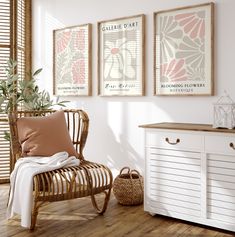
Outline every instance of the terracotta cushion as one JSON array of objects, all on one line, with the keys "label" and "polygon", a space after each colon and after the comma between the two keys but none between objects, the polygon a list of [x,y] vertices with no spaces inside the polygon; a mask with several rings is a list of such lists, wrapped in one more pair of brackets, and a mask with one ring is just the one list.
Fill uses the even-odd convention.
[{"label": "terracotta cushion", "polygon": [[53,155],[58,152],[65,151],[71,156],[73,155],[77,156],[77,154],[70,137],[66,123],[64,113],[62,110],[54,113],[50,115],[43,117],[23,117],[18,119],[17,124],[19,140],[22,146],[22,156],[49,156]]}]

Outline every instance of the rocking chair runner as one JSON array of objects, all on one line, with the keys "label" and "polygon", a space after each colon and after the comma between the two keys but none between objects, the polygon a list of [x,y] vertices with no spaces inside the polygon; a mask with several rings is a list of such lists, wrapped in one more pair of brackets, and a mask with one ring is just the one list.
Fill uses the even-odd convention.
[{"label": "rocking chair runner", "polygon": [[[38,214],[38,210],[44,203],[49,202],[59,201],[90,196],[94,207],[99,214],[103,214],[106,210],[110,197],[113,177],[111,171],[106,166],[88,161],[85,160],[83,156],[83,151],[86,141],[88,133],[89,120],[87,114],[81,110],[64,110],[65,118],[66,116],[67,126],[69,131],[74,145],[79,155],[80,165],[75,167],[63,168],[35,175],[33,181],[34,185],[33,194],[33,205],[30,230],[34,230]],[[9,114],[9,121],[11,137],[12,167],[13,167],[17,159],[20,158],[22,150],[18,137],[17,126],[17,119],[21,117],[46,116],[56,111],[18,111],[13,113]],[[95,195],[99,193],[104,193],[105,195],[102,207],[99,207],[96,201]]]}]

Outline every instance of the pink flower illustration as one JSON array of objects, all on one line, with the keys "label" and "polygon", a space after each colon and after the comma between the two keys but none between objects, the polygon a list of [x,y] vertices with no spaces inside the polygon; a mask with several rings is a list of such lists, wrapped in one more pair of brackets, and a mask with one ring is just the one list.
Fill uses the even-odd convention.
[{"label": "pink flower illustration", "polygon": [[104,58],[105,65],[104,70],[104,76],[106,80],[113,79],[119,79],[125,77],[131,78],[135,78],[136,74],[135,67],[131,61],[136,60],[136,42],[134,41],[129,41],[125,38],[121,38],[114,41],[108,41],[108,39],[105,43]]},{"label": "pink flower illustration", "polygon": [[166,82],[181,81],[185,81],[187,80],[186,71],[184,67],[184,63],[185,63],[183,59],[178,60],[174,59],[168,63],[162,64],[161,63],[160,72],[161,82]]},{"label": "pink flower illustration", "polygon": [[194,39],[198,37],[200,38],[204,38],[205,34],[205,11],[197,11],[199,12],[185,13],[179,14],[175,16],[175,20],[179,22],[179,25],[183,27],[185,33],[188,34],[189,34],[190,38]]},{"label": "pink flower illustration", "polygon": [[65,32],[61,32],[57,34],[56,47],[56,52],[59,53],[60,53],[65,50],[68,45],[69,41],[70,41],[71,31],[67,31]]},{"label": "pink flower illustration", "polygon": [[73,62],[72,67],[72,73],[73,83],[76,84],[84,84],[85,82],[85,63],[84,59],[78,59],[77,61]]},{"label": "pink flower illustration", "polygon": [[80,50],[84,50],[85,46],[85,31],[84,29],[80,29],[79,31],[73,33],[75,34],[74,41],[74,48]]}]

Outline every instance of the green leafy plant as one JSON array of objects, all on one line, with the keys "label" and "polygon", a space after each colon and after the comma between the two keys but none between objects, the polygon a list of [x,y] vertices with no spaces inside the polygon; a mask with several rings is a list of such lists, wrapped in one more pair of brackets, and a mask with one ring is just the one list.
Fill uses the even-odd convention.
[{"label": "green leafy plant", "polygon": [[64,107],[68,101],[59,101],[55,103],[52,101],[48,92],[44,90],[40,91],[38,86],[36,85],[36,81],[35,77],[43,70],[39,69],[32,73],[28,73],[27,76],[28,78],[24,80],[19,80],[19,77],[16,71],[17,62],[11,59],[9,59],[8,63],[7,61],[8,66],[6,69],[7,80],[0,80],[0,112],[8,113],[14,110],[18,105],[23,105],[24,109],[29,110],[47,110],[51,109],[56,105]]}]

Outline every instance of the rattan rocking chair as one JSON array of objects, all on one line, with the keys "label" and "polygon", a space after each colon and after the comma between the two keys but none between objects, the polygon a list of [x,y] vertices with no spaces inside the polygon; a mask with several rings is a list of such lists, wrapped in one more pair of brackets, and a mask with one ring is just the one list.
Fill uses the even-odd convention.
[{"label": "rattan rocking chair", "polygon": [[[34,176],[33,185],[34,185],[33,194],[33,205],[30,230],[34,230],[36,223],[39,208],[45,203],[72,199],[90,196],[94,207],[99,214],[103,214],[106,210],[110,197],[113,179],[111,171],[106,166],[88,161],[85,160],[83,156],[83,151],[86,141],[88,133],[89,120],[87,114],[81,110],[64,110],[68,129],[70,133],[72,141],[79,155],[80,165],[75,167],[63,168],[39,174]],[[17,160],[21,155],[21,146],[18,140],[17,125],[17,120],[19,117],[34,116],[46,116],[56,111],[19,111],[9,114],[9,121],[11,137],[11,153],[12,169]],[[104,200],[101,206],[97,204],[95,194],[104,193]],[[55,181],[51,182],[52,179],[56,179]],[[58,188],[62,185],[63,188]]]}]

